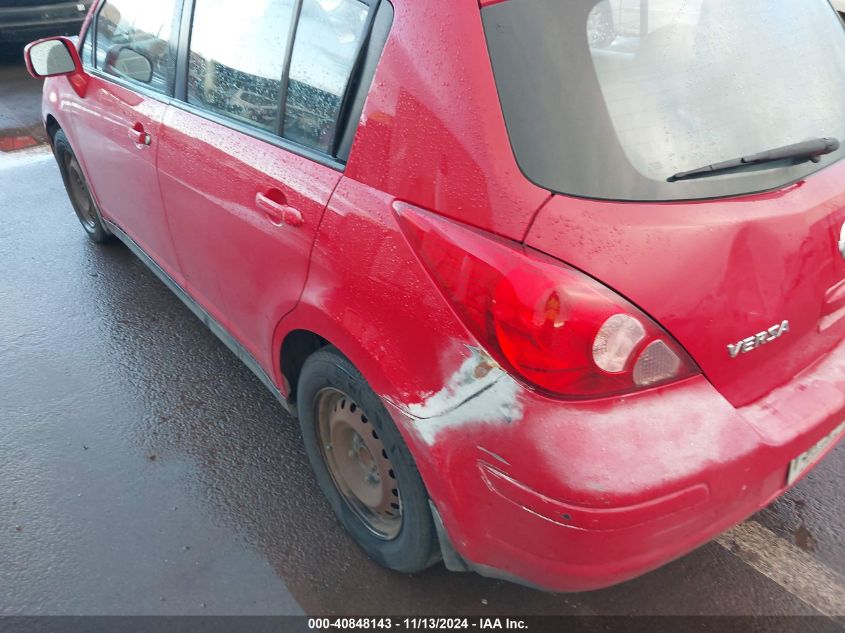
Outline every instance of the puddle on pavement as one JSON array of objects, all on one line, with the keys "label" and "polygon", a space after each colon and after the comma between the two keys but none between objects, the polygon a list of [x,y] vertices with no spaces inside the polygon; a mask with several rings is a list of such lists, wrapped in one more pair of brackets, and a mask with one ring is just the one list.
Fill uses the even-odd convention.
[{"label": "puddle on pavement", "polygon": [[806,526],[803,521],[797,530],[791,531],[795,540],[795,544],[801,549],[807,552],[815,552],[817,547],[817,542]]},{"label": "puddle on pavement", "polygon": [[803,514],[806,503],[802,500],[797,499],[792,501],[796,513],[800,521],[799,527],[794,530],[789,530],[793,536],[796,546],[807,552],[815,552],[817,547],[817,542],[807,527]]}]

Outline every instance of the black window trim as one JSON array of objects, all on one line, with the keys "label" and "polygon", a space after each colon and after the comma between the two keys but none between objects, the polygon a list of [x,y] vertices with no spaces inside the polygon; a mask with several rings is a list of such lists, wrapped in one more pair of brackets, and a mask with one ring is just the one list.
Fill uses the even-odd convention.
[{"label": "black window trim", "polygon": [[189,103],[176,99],[172,99],[170,105],[176,108],[240,133],[270,144],[312,161],[341,172],[345,170],[345,163],[340,161],[333,157],[308,147],[278,136],[273,132],[261,129]]},{"label": "black window trim", "polygon": [[353,141],[358,129],[363,108],[370,91],[375,70],[384,50],[392,26],[394,10],[390,0],[358,0],[369,7],[367,21],[342,101],[335,138],[332,143],[332,155],[280,136],[294,42],[303,0],[296,0],[282,79],[281,98],[282,104],[275,132],[269,132],[187,102],[188,61],[195,0],[177,0],[174,24],[178,26],[170,38],[176,54],[175,78],[169,94],[150,89],[141,83],[103,72],[95,67],[97,46],[97,25],[101,11],[108,0],[97,0],[97,6],[85,35],[92,35],[92,58],[86,70],[89,74],[223,126],[343,173],[345,169]]},{"label": "black window trim", "polygon": [[294,47],[301,17],[304,0],[295,0],[290,27],[287,39],[280,86],[279,105],[275,127],[275,132],[279,137],[284,138],[284,127],[285,115],[287,107],[287,98],[289,90],[290,74],[290,69],[292,62]]},{"label": "black window trim", "polygon": [[[95,0],[92,4],[91,9],[92,13],[90,21],[88,21],[86,30],[80,36],[78,49],[83,66],[87,73],[95,69],[94,65],[96,54],[96,25],[101,9],[107,0]],[[91,55],[87,61],[83,55],[86,39],[90,36],[91,45]]]},{"label": "black window trim", "polygon": [[362,69],[365,51],[369,46],[376,15],[378,11],[380,0],[361,0],[370,4],[361,39],[358,45],[342,97],[336,123],[335,135],[330,146],[331,154],[337,156],[344,137],[344,133],[348,124],[348,119],[352,96],[359,91],[359,80]]},{"label": "black window trim", "polygon": [[337,136],[337,147],[333,149],[340,160],[347,162],[358,130],[366,101],[369,96],[377,69],[386,45],[394,21],[394,8],[389,0],[382,0],[372,12],[371,18],[365,38],[362,38],[362,45],[347,87],[353,96],[349,100],[346,111],[341,111],[338,128],[341,132]]},{"label": "black window trim", "polygon": [[[95,39],[95,32],[94,25],[96,21],[96,14],[101,10],[97,6],[96,12],[88,22],[85,29],[80,35],[78,42],[78,50],[83,67],[86,71],[93,67],[93,58]],[[87,64],[84,54],[85,43],[90,34],[91,38],[91,59],[87,60]],[[100,0],[97,0],[92,6],[98,4]]]}]

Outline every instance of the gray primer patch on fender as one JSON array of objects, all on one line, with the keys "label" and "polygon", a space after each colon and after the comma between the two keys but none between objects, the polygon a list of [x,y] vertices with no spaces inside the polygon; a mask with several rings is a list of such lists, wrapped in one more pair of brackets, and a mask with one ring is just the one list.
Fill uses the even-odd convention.
[{"label": "gray primer patch on fender", "polygon": [[422,397],[419,403],[406,405],[403,409],[412,420],[414,427],[427,444],[433,444],[439,431],[474,423],[483,424],[497,423],[508,425],[522,418],[522,406],[519,400],[520,385],[509,375],[483,350],[467,346],[470,356],[448,380],[440,391]]}]

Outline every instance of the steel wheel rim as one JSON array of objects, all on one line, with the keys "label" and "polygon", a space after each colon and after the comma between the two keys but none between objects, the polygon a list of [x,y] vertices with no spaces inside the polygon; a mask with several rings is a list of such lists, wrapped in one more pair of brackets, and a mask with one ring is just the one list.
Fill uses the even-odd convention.
[{"label": "steel wheel rim", "polygon": [[348,395],[334,388],[325,388],[314,397],[317,427],[317,438],[324,462],[335,486],[346,504],[373,534],[384,540],[393,540],[399,533],[402,526],[402,506],[399,488],[394,468],[377,431],[373,427],[364,411]]},{"label": "steel wheel rim", "polygon": [[71,153],[65,152],[65,164],[70,192],[71,199],[80,216],[84,226],[91,231],[97,230],[97,219],[92,200],[80,166],[76,158]]}]

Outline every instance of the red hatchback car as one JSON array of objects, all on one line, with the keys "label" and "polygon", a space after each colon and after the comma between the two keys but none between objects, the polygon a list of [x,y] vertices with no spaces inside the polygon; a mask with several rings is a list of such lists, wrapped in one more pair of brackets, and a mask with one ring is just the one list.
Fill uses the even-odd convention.
[{"label": "red hatchback car", "polygon": [[771,4],[766,0],[322,0],[101,0],[93,6],[77,46],[65,38],[43,40],[27,47],[31,74],[45,78],[43,117],[74,208],[93,241],[122,240],[297,414],[315,475],[340,521],[372,558],[393,569],[414,573],[442,558],[447,566],[561,591],[594,589],[635,577],[695,548],[769,503],[809,470],[845,432],[845,152],[836,138],[845,138],[845,31],[827,0]]}]

